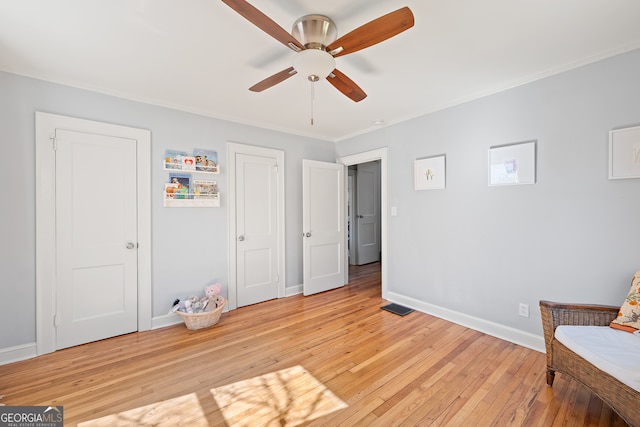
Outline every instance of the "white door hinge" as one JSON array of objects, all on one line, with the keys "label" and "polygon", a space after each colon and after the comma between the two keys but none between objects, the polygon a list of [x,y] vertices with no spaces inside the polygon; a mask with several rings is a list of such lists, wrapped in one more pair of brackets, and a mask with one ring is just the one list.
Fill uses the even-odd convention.
[{"label": "white door hinge", "polygon": [[54,315],[53,320],[54,327],[59,327],[59,319],[58,315]]},{"label": "white door hinge", "polygon": [[51,138],[52,142],[53,150],[56,151],[57,149],[57,145],[56,138]]}]

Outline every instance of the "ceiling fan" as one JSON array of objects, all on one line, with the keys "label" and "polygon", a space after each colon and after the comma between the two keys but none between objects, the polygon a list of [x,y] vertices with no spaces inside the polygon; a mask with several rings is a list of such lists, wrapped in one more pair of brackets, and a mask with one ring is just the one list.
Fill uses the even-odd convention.
[{"label": "ceiling fan", "polygon": [[260,92],[273,86],[298,73],[306,77],[310,82],[316,82],[323,78],[345,95],[357,103],[368,96],[358,85],[335,67],[335,58],[361,50],[386,40],[414,26],[414,15],[407,6],[373,20],[338,38],[335,24],[327,16],[315,14],[304,16],[295,21],[291,35],[266,15],[244,0],[221,0],[226,4],[262,30],[297,53],[292,66],[260,81],[249,89],[255,92]]}]

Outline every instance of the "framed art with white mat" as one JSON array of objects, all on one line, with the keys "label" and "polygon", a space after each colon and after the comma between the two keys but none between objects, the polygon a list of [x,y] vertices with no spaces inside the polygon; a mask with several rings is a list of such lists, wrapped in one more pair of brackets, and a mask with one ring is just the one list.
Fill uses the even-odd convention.
[{"label": "framed art with white mat", "polygon": [[432,157],[419,159],[414,160],[414,186],[415,190],[444,189],[446,184],[445,167],[445,155],[440,155]]},{"label": "framed art with white mat", "polygon": [[529,141],[525,142],[490,147],[488,157],[488,185],[491,186],[534,184],[536,180],[536,141]]},{"label": "framed art with white mat", "polygon": [[609,179],[617,179],[640,178],[640,126],[626,128],[613,130],[609,131]]}]

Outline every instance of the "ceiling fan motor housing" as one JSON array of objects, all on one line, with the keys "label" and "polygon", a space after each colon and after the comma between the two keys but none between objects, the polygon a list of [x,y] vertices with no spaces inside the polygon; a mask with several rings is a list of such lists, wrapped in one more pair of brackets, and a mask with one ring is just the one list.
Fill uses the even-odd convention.
[{"label": "ceiling fan motor housing", "polygon": [[292,35],[307,49],[320,49],[325,50],[326,47],[337,39],[337,29],[335,23],[329,18],[323,15],[311,14],[302,17],[295,21],[292,30]]}]

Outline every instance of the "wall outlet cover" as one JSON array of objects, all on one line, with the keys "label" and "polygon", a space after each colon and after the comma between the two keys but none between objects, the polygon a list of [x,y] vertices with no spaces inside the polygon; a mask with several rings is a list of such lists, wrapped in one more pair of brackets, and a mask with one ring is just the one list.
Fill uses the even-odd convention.
[{"label": "wall outlet cover", "polygon": [[521,317],[525,317],[528,318],[529,316],[529,305],[522,303],[520,303],[519,308],[519,314]]}]

